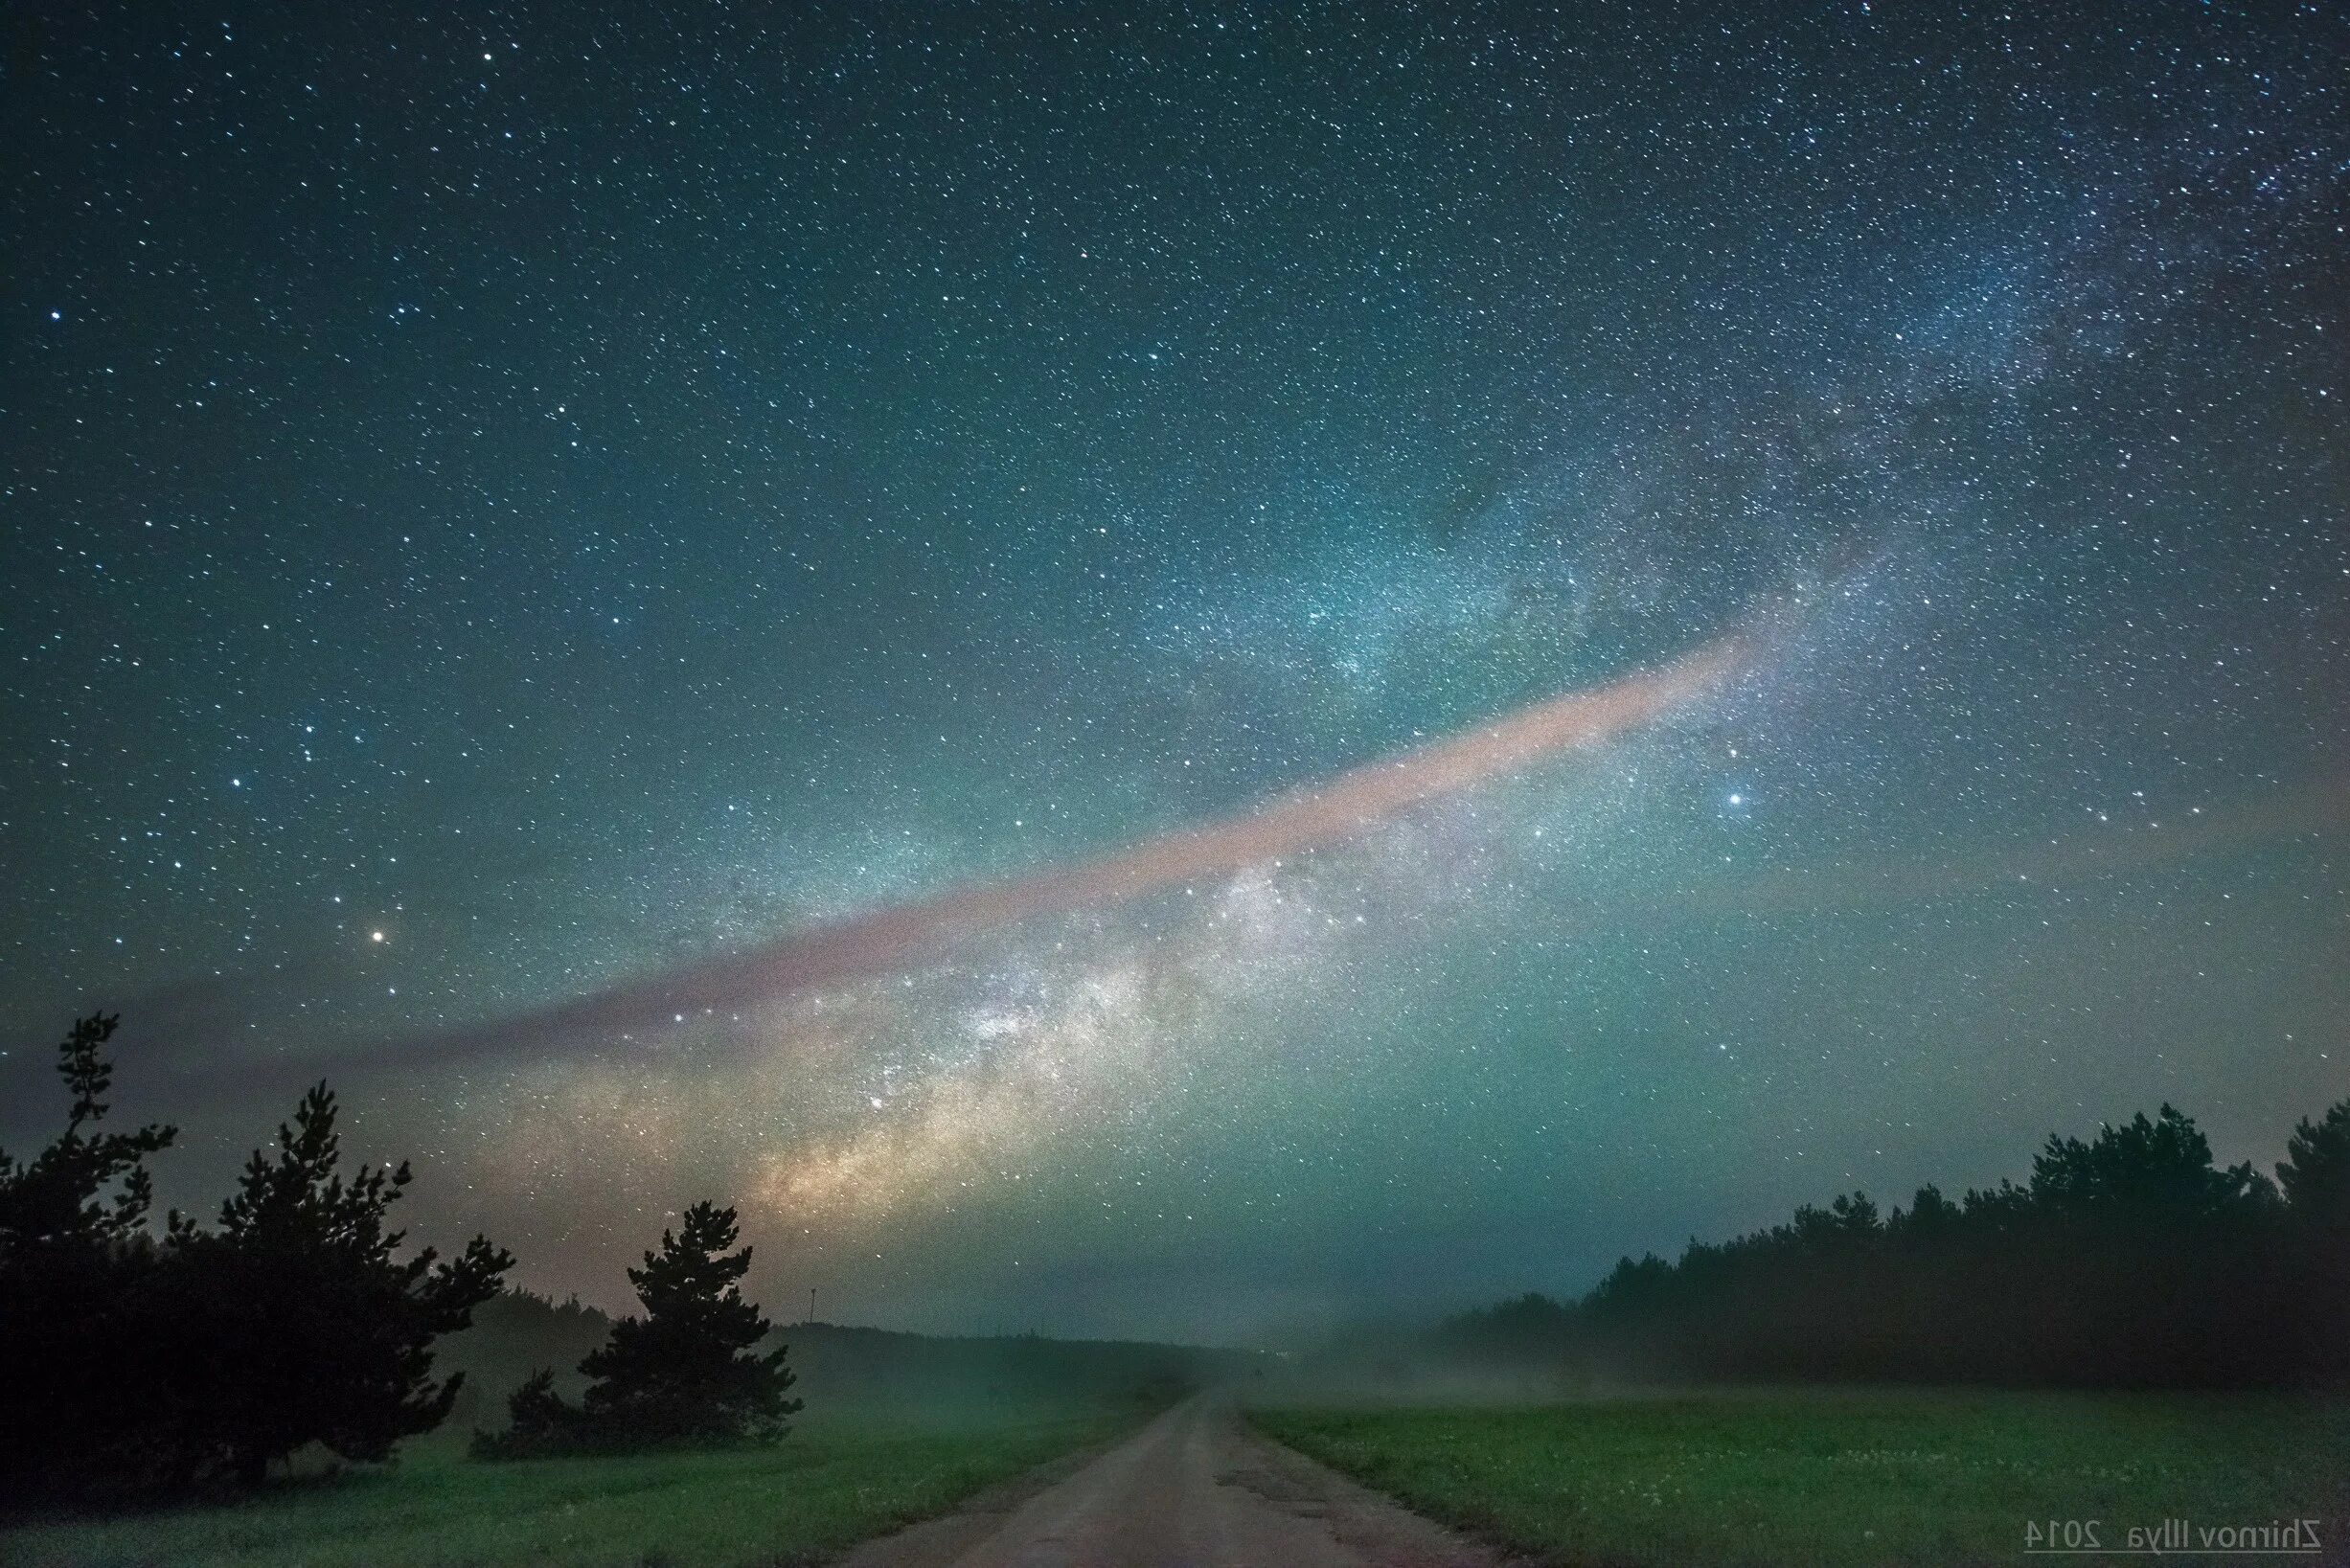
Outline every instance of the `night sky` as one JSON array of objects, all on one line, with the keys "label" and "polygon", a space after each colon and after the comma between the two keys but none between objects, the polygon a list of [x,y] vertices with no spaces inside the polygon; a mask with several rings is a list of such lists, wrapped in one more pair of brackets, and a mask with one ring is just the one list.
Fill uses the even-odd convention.
[{"label": "night sky", "polygon": [[[2175,1101],[2230,1159],[2276,1159],[2291,1122],[2350,1093],[2350,13],[2336,6],[1738,4],[1705,7],[717,6],[12,8],[0,83],[0,1136],[11,1149],[55,1129],[50,1047],[79,1011],[122,1010],[118,1113],[179,1121],[160,1196],[209,1212],[240,1161],[322,1073],[344,1093],[353,1153],[415,1157],[414,1234],[511,1245],[520,1284],[620,1305],[621,1268],[696,1197],[739,1201],[770,1310],[911,1328],[1280,1338],[1326,1320],[1586,1286],[1617,1255],[1750,1227],[1857,1186],[1884,1200],[2022,1173],[2039,1139]],[[1129,897],[1026,897],[1069,865],[1277,815],[1347,771],[1725,648],[1715,668],[1607,735],[1438,789],[1355,830],[1176,871]],[[776,969],[660,1019],[549,1011],[613,989],[659,1009],[696,967],[834,921],[994,885],[1018,905],[801,984]]]}]

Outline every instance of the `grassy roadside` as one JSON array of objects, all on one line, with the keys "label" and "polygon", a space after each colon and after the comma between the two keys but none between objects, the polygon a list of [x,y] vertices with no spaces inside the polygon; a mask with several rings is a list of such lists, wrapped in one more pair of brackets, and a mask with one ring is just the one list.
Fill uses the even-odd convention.
[{"label": "grassy roadside", "polygon": [[2104,1547],[2128,1546],[2130,1527],[2177,1518],[2213,1527],[2318,1517],[2325,1556],[2247,1560],[2350,1562],[2350,1400],[2278,1395],[2057,1394],[1987,1391],[1855,1390],[1662,1395],[1548,1406],[1255,1410],[1251,1419],[1270,1435],[1426,1513],[1545,1558],[1615,1564],[1865,1564],[2022,1561],[2030,1523],[2096,1520]]},{"label": "grassy roadside", "polygon": [[810,1418],[772,1450],[491,1465],[469,1462],[454,1435],[414,1443],[395,1467],[281,1487],[237,1506],[178,1509],[125,1517],[35,1523],[0,1532],[0,1559],[15,1568],[171,1565],[174,1568],[506,1568],[506,1564],[709,1568],[810,1561],[915,1519],[943,1511],[964,1497],[1061,1455],[1128,1430],[1157,1406],[1105,1401],[1017,1404],[947,1418]]}]

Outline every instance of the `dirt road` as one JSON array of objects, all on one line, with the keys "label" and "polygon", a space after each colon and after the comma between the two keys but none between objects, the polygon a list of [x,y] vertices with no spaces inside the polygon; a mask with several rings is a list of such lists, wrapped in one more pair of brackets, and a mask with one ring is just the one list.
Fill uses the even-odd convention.
[{"label": "dirt road", "polygon": [[1209,1392],[1186,1399],[1107,1452],[1050,1484],[977,1499],[959,1512],[859,1547],[841,1568],[1493,1568],[1502,1559],[1247,1429],[1227,1397]]}]

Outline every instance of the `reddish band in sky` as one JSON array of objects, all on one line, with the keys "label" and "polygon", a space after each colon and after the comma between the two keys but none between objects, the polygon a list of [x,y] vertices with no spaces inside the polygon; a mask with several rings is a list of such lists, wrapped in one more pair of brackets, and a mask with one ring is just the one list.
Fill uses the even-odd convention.
[{"label": "reddish band in sky", "polygon": [[1654,669],[1531,705],[1468,731],[1274,797],[1246,812],[1011,880],[954,890],[809,928],[756,947],[635,980],[587,997],[439,1039],[422,1048],[426,1056],[457,1055],[612,1037],[709,1011],[739,1011],[821,984],[892,970],[932,956],[958,940],[1038,916],[1107,905],[1186,883],[1213,878],[1350,837],[1433,800],[1515,773],[1541,759],[1595,745],[1649,723],[1745,668],[1752,653],[1749,637],[1733,634]]}]

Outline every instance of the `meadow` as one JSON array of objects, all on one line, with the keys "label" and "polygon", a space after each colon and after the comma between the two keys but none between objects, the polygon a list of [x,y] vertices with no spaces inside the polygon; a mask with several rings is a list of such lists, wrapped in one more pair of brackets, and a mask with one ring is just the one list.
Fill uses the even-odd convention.
[{"label": "meadow", "polygon": [[736,1451],[489,1464],[467,1459],[461,1433],[445,1430],[407,1444],[396,1466],[282,1482],[252,1498],[222,1506],[176,1508],[101,1518],[36,1521],[0,1531],[0,1559],[16,1568],[380,1568],[384,1564],[475,1568],[560,1564],[572,1568],[727,1568],[816,1561],[858,1540],[946,1510],[962,1498],[1059,1456],[1101,1443],[1138,1423],[1163,1400],[1017,1398],[927,1414],[902,1407],[865,1417],[811,1415],[776,1447]]},{"label": "meadow", "polygon": [[2131,1528],[2174,1519],[2212,1527],[2316,1517],[2324,1555],[2253,1560],[2350,1562],[2350,1400],[2299,1395],[1762,1389],[1610,1398],[1530,1406],[1275,1407],[1251,1412],[1262,1430],[1431,1516],[1541,1559],[1604,1564],[1805,1564],[1816,1567],[2020,1560],[2028,1546],[2083,1546],[2073,1527],[2094,1519],[2100,1546],[2127,1547]]},{"label": "meadow", "polygon": [[257,1494],[232,1501],[75,1516],[0,1515],[0,1565],[72,1568],[730,1568],[817,1561],[855,1542],[947,1510],[970,1495],[1057,1458],[1107,1443],[1199,1384],[1246,1375],[1261,1363],[1250,1354],[1158,1344],[1056,1340],[1034,1336],[938,1337],[807,1322],[777,1329],[769,1343],[787,1343],[807,1407],[780,1444],[766,1448],[489,1464],[468,1456],[470,1431],[502,1424],[506,1395],[538,1366],[557,1369],[559,1387],[575,1398],[586,1381],[572,1368],[609,1333],[612,1320],[594,1308],[509,1292],[475,1310],[473,1324],[436,1346],[436,1372],[466,1376],[454,1412],[437,1431],[402,1443],[392,1466],[333,1467],[322,1450],[311,1450]]}]

